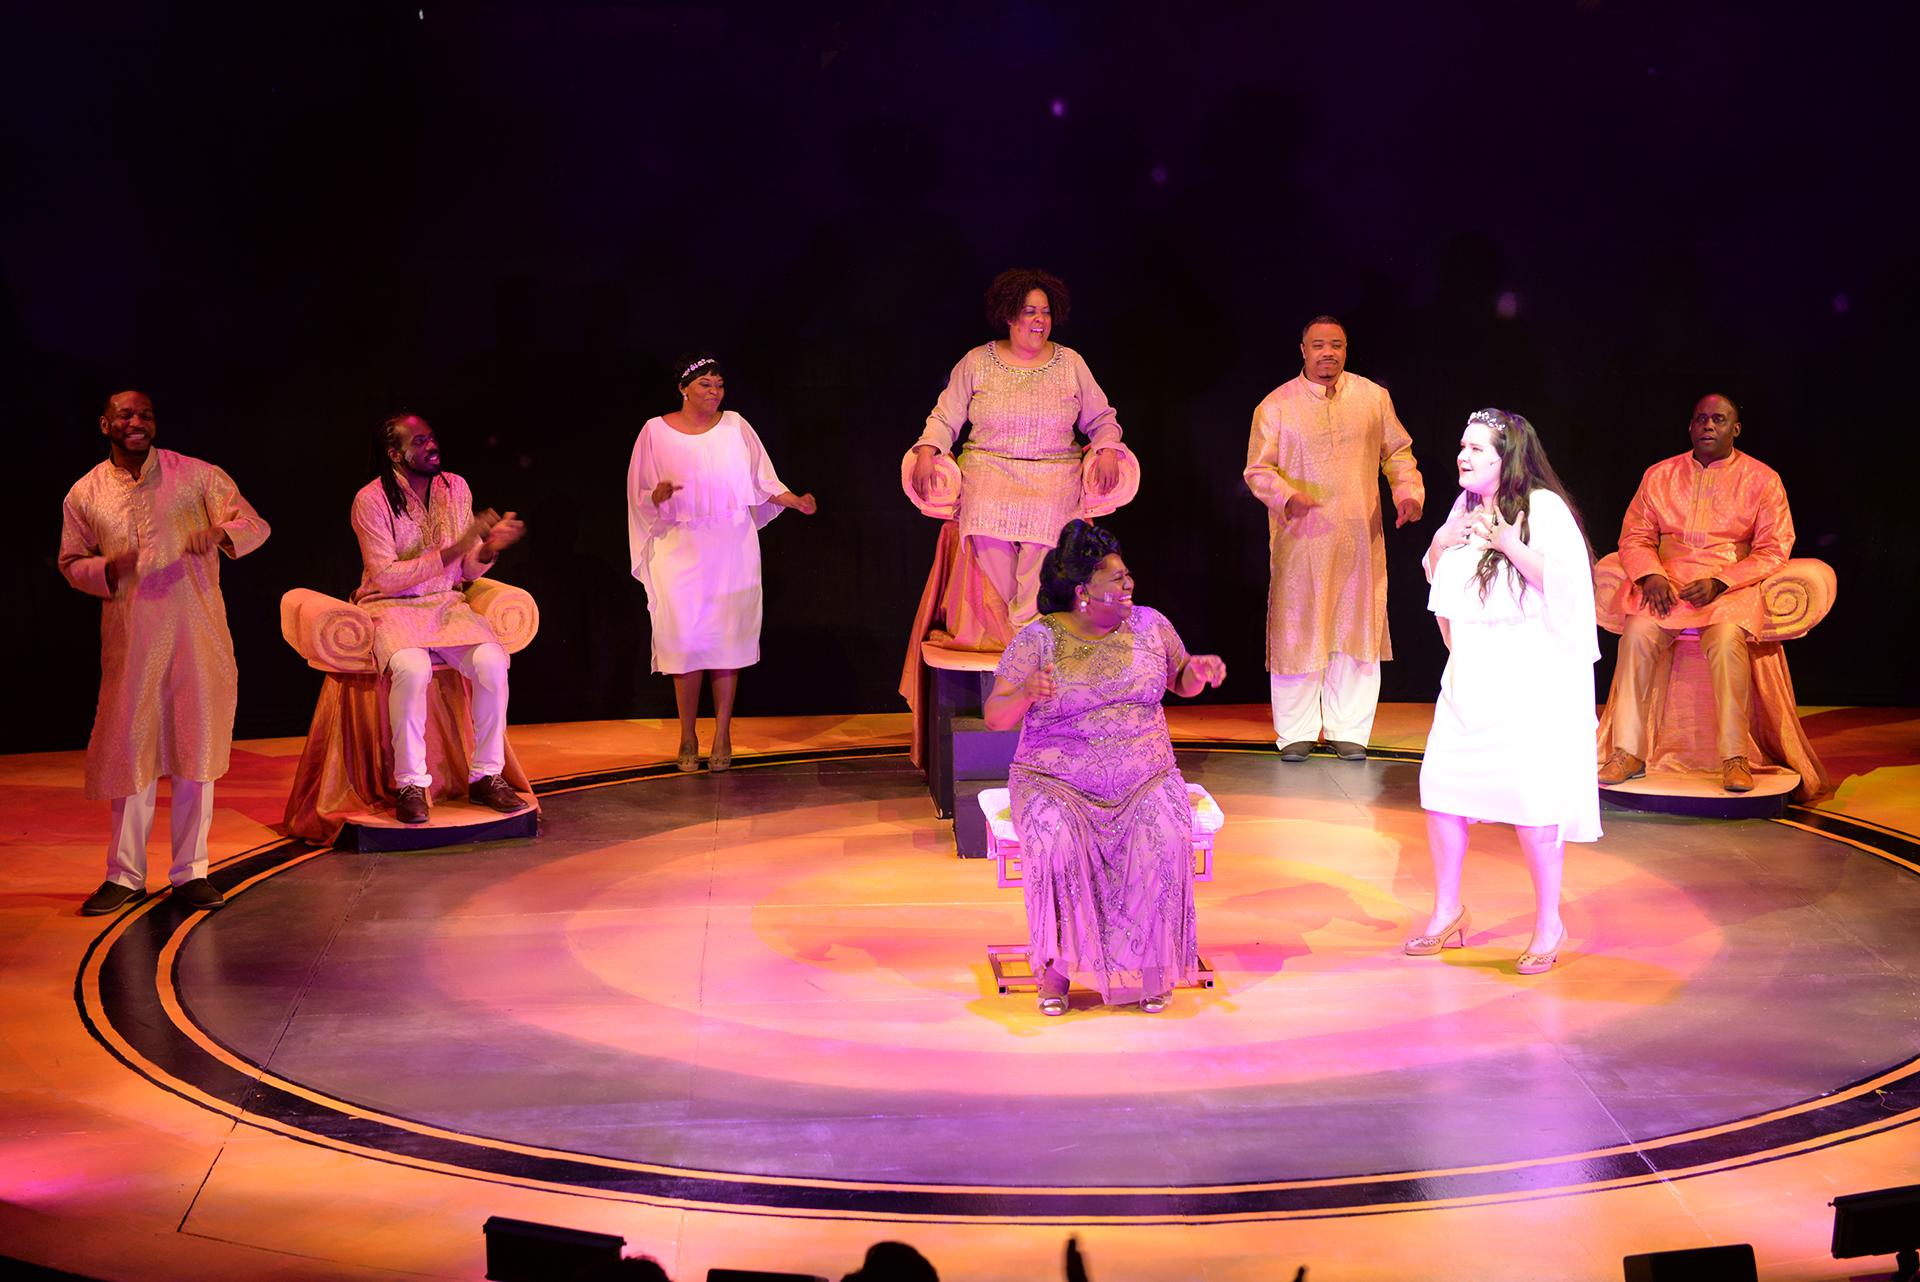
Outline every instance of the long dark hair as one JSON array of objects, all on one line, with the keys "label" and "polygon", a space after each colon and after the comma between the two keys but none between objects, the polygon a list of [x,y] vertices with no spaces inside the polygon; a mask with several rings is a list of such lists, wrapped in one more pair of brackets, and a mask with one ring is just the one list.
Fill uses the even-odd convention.
[{"label": "long dark hair", "polygon": [[1075,590],[1089,581],[1101,560],[1121,552],[1119,541],[1110,531],[1081,519],[1074,519],[1063,527],[1055,547],[1048,552],[1042,562],[1037,607],[1046,614],[1072,609]]},{"label": "long dark hair", "polygon": [[[1466,425],[1488,427],[1501,465],[1495,504],[1503,520],[1517,527],[1522,541],[1531,544],[1530,497],[1535,490],[1548,490],[1564,501],[1581,534],[1590,565],[1594,557],[1577,507],[1554,470],[1534,427],[1521,415],[1490,408],[1473,412]],[[1484,551],[1474,574],[1484,601],[1496,572],[1509,559],[1491,546]],[[1519,588],[1523,595],[1528,585],[1522,575]]]},{"label": "long dark hair", "polygon": [[410,413],[402,413],[386,419],[375,429],[370,442],[369,470],[372,478],[381,481],[384,494],[395,518],[405,515],[406,504],[390,453],[392,448],[402,444],[400,433],[403,424],[417,417]]}]

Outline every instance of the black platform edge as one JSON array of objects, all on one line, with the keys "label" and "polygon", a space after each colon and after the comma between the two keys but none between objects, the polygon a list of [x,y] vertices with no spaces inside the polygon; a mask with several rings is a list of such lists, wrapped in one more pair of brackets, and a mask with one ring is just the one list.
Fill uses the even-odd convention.
[{"label": "black platform edge", "polygon": [[1803,805],[1791,805],[1784,817],[1792,822],[1827,834],[1846,838],[1872,848],[1877,852],[1911,865],[1920,864],[1920,837],[1894,828]]},{"label": "black platform edge", "polygon": [[1630,812],[1668,814],[1692,818],[1731,820],[1738,819],[1773,819],[1783,817],[1791,802],[1791,793],[1766,794],[1674,795],[1620,791],[1602,786],[1598,789],[1602,805],[1610,809]]},{"label": "black platform edge", "polygon": [[428,850],[473,843],[532,837],[538,833],[539,809],[530,806],[521,811],[465,824],[417,825],[402,826],[345,824],[332,848],[357,853],[384,853]]},{"label": "black platform edge", "polygon": [[37,1265],[9,1256],[0,1255],[0,1274],[19,1282],[102,1282],[91,1275],[75,1274]]}]

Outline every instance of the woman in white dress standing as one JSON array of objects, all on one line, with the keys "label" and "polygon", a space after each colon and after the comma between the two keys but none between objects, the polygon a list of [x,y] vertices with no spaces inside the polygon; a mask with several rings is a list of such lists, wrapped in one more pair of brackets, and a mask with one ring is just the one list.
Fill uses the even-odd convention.
[{"label": "woman in white dress standing", "polygon": [[1405,943],[1407,955],[1431,955],[1464,944],[1471,925],[1459,888],[1470,823],[1496,822],[1514,825],[1531,875],[1536,901],[1533,935],[1515,967],[1520,974],[1540,974],[1553,967],[1566,934],[1559,913],[1565,842],[1592,842],[1601,836],[1593,760],[1596,729],[1593,665],[1598,659],[1591,551],[1575,511],[1530,422],[1516,414],[1486,409],[1470,415],[1456,456],[1461,493],[1423,560],[1431,585],[1429,604],[1450,651],[1419,780],[1436,880],[1434,909],[1422,932]]},{"label": "woman in white dress standing", "polygon": [[812,494],[795,495],[779,480],[757,434],[742,416],[720,408],[725,392],[725,376],[716,357],[703,354],[678,361],[682,408],[646,421],[632,450],[627,489],[632,572],[645,588],[651,624],[653,670],[673,675],[680,728],[678,769],[692,772],[700,767],[696,725],[703,676],[710,673],[716,724],[708,769],[722,772],[731,766],[730,724],[740,668],[758,662],[762,610],[761,565],[757,531],[787,507],[811,516],[818,508]]}]

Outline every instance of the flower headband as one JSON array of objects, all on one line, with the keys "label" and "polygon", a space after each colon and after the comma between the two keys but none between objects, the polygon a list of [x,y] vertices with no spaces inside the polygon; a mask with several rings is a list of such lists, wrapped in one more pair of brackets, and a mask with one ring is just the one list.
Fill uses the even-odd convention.
[{"label": "flower headband", "polygon": [[696,372],[704,367],[718,364],[717,358],[709,357],[701,357],[682,370],[678,379],[679,384],[683,386],[690,381]]},{"label": "flower headband", "polygon": [[1504,431],[1510,424],[1505,414],[1492,410],[1479,410],[1470,414],[1466,422],[1466,426],[1485,426],[1495,431]]}]

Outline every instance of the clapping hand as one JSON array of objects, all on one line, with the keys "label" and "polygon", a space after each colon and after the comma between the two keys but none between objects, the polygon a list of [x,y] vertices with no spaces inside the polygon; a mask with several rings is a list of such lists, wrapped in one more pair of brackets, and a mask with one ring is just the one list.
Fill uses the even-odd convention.
[{"label": "clapping hand", "polygon": [[1057,673],[1053,664],[1049,662],[1044,664],[1022,683],[1021,689],[1030,704],[1038,703],[1054,698],[1058,691]]},{"label": "clapping hand", "polygon": [[514,511],[509,511],[492,522],[482,537],[482,548],[489,558],[518,542],[524,536],[525,526]]},{"label": "clapping hand", "polygon": [[650,496],[651,500],[656,507],[662,505],[672,497],[672,495],[684,487],[667,480],[662,480],[652,490]]},{"label": "clapping hand", "polygon": [[1204,686],[1218,688],[1224,680],[1226,673],[1226,665],[1218,655],[1194,655],[1189,657],[1186,667],[1187,672],[1198,679]]}]

